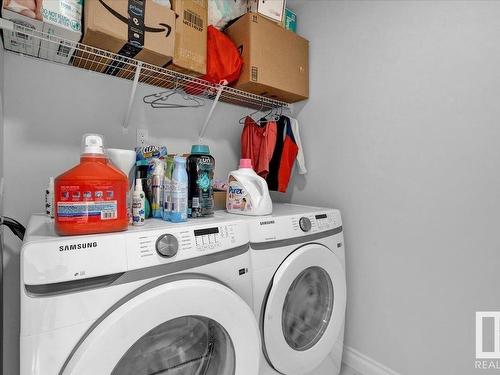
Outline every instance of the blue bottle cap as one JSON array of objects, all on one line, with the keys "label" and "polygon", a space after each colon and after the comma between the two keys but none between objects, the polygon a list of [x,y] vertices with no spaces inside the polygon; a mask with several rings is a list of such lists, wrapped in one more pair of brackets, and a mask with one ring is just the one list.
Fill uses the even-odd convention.
[{"label": "blue bottle cap", "polygon": [[209,155],[210,153],[209,146],[207,145],[192,145],[191,152],[191,154],[200,155]]},{"label": "blue bottle cap", "polygon": [[182,163],[180,164],[184,163],[185,165],[186,161],[186,158],[185,158],[181,156],[175,156],[174,158],[174,162],[177,163]]}]

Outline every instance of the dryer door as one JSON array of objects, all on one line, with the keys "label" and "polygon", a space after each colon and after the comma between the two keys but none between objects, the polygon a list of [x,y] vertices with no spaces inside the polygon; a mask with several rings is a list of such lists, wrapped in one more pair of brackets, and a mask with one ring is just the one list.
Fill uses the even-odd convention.
[{"label": "dryer door", "polygon": [[263,331],[265,350],[268,359],[274,368],[285,375],[300,375],[310,372],[320,364],[333,349],[343,326],[346,304],[346,286],[344,268],[337,256],[328,248],[319,244],[308,244],[298,249],[288,256],[275,273],[268,295],[263,318]]},{"label": "dryer door", "polygon": [[92,325],[74,349],[61,370],[59,375],[150,375],[169,374],[196,375],[200,374],[213,375],[254,375],[258,373],[261,346],[258,327],[251,309],[240,297],[228,288],[213,280],[192,278],[187,279],[166,277],[147,284],[120,300]]}]

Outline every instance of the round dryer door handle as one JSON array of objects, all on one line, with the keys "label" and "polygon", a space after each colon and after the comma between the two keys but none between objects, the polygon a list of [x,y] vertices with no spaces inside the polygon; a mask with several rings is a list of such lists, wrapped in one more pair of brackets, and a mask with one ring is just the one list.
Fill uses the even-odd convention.
[{"label": "round dryer door handle", "polygon": [[170,258],[176,255],[178,251],[179,245],[177,238],[171,234],[164,234],[159,237],[156,242],[156,250],[160,256]]}]

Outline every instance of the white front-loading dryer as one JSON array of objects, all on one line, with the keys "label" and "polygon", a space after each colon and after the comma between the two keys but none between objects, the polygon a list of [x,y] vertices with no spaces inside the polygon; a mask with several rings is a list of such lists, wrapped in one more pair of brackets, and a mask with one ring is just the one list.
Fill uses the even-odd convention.
[{"label": "white front-loading dryer", "polygon": [[[260,325],[263,347],[260,375],[282,374],[287,375],[336,375],[340,371],[343,343],[346,301],[345,253],[341,218],[339,210],[286,204],[274,204],[272,215],[246,218],[249,229],[254,296],[253,301],[255,315]],[[229,214],[218,214],[222,217],[230,217]]]},{"label": "white front-loading dryer", "polygon": [[247,228],[242,221],[231,219],[202,219],[176,225],[153,219],[142,228],[119,233],[68,237],[54,235],[52,221],[42,216],[33,216],[30,221],[22,248],[21,291],[20,375],[148,375],[159,374],[254,375],[258,373],[261,348],[259,331],[252,309],[252,290]]}]

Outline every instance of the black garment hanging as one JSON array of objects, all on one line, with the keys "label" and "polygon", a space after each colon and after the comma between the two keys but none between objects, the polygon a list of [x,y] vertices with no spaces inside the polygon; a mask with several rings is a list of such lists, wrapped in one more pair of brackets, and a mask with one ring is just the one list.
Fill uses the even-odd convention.
[{"label": "black garment hanging", "polygon": [[282,154],[283,150],[284,142],[284,132],[285,128],[290,127],[290,120],[287,116],[281,115],[277,122],[277,137],[276,144],[269,166],[269,173],[266,179],[268,186],[269,190],[278,191],[279,183],[279,171]]}]

